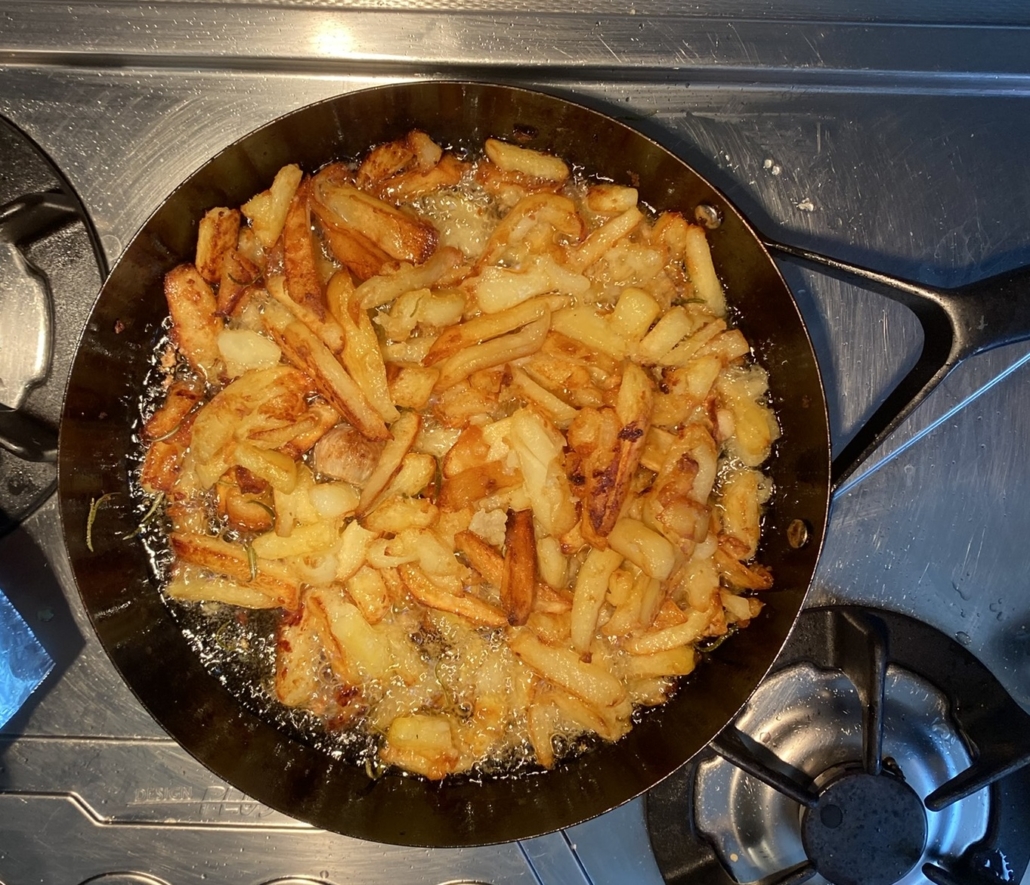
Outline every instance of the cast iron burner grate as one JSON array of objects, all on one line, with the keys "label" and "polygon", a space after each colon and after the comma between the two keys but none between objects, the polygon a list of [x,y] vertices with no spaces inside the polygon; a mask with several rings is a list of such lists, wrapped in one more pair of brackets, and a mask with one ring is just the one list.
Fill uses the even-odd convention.
[{"label": "cast iron burner grate", "polygon": [[836,885],[917,885],[994,885],[1019,881],[1030,860],[1030,716],[1017,705],[983,665],[964,648],[930,626],[896,613],[838,606],[805,611],[776,666],[737,719],[700,756],[650,792],[646,801],[648,831],[664,881],[678,885],[730,885],[744,881],[778,885],[826,882]]},{"label": "cast iron burner grate", "polygon": [[63,394],[78,334],[105,271],[102,254],[83,207],[55,166],[24,133],[0,117],[0,159],[4,165],[0,183],[0,535],[5,534],[47,498],[56,485],[57,430]]}]

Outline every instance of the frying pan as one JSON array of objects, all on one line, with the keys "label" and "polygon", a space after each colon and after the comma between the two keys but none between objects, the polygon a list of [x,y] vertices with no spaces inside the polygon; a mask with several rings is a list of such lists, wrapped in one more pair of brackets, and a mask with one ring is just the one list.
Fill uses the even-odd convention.
[{"label": "frying pan", "polygon": [[[668,775],[711,741],[735,715],[768,670],[792,627],[815,570],[824,535],[832,487],[959,359],[971,352],[1025,335],[1027,308],[1012,312],[1017,278],[1000,280],[1003,297],[976,297],[992,334],[996,318],[1005,328],[994,340],[974,332],[966,294],[933,291],[795,250],[796,257],[826,265],[833,274],[861,274],[869,284],[913,304],[928,331],[924,356],[831,472],[827,410],[818,364],[794,299],[763,242],[726,198],[674,155],[633,129],[590,109],[547,94],[494,85],[430,81],[381,87],[345,95],[290,113],[228,147],[179,186],[133,239],[97,298],[81,340],[68,385],[59,443],[59,494],[66,544],[82,600],[105,650],[139,699],[174,739],[218,776],[268,806],[324,829],[372,841],[436,847],[486,844],[531,837],[584,821],[635,797]],[[144,545],[127,539],[140,517],[131,500],[128,464],[137,446],[138,400],[167,311],[161,281],[168,269],[193,257],[198,220],[213,205],[237,205],[267,186],[280,166],[293,161],[311,172],[333,159],[356,157],[372,145],[399,137],[414,127],[451,146],[478,146],[490,135],[552,152],[598,176],[638,187],[642,201],[659,210],[676,209],[709,225],[712,255],[729,294],[737,322],[770,374],[770,395],[783,431],[769,467],[776,491],[765,517],[760,557],[777,578],[761,618],[713,652],[667,705],[646,715],[627,736],[544,773],[480,780],[455,778],[439,784],[391,773],[372,781],[361,768],[327,754],[242,701],[204,666],[163,601]],[[85,535],[91,501],[109,495],[92,531],[92,551]]]}]

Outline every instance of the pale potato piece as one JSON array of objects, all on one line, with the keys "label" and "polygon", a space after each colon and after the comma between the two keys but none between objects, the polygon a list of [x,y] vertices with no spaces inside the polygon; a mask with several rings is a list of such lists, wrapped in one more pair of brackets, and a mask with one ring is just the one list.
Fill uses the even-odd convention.
[{"label": "pale potato piece", "polygon": [[382,450],[379,460],[363,487],[358,508],[359,515],[369,512],[377,503],[390,482],[400,469],[405,456],[411,448],[418,434],[421,423],[421,417],[416,412],[403,412],[389,431],[390,436]]},{"label": "pale potato piece", "polygon": [[563,467],[563,437],[535,413],[523,407],[512,415],[510,438],[511,445],[518,459],[526,490],[532,503],[534,516],[548,534],[557,537],[569,530],[576,521],[575,507]]},{"label": "pale potato piece", "polygon": [[622,518],[616,522],[608,537],[608,542],[612,548],[628,559],[649,576],[664,580],[669,577],[676,563],[676,550],[668,540],[639,521],[631,518]]},{"label": "pale potato piece", "polygon": [[586,270],[597,261],[620,240],[631,233],[644,219],[643,214],[636,205],[612,218],[590,233],[587,237],[571,254],[568,261],[568,267],[581,272]]},{"label": "pale potato piece", "polygon": [[395,496],[387,498],[362,518],[363,525],[369,530],[379,533],[399,533],[410,527],[419,528],[426,528],[435,524],[438,516],[438,509],[430,500],[422,498],[408,498]]},{"label": "pale potato piece", "polygon": [[573,598],[571,633],[573,647],[582,654],[589,650],[597,626],[597,620],[608,590],[609,579],[623,561],[623,555],[615,550],[600,550],[593,548],[589,553],[577,575]]},{"label": "pale potato piece", "polygon": [[636,349],[636,354],[641,361],[647,363],[658,363],[686,336],[691,334],[697,327],[697,319],[682,307],[674,307],[665,313],[639,343]]},{"label": "pale potato piece", "polygon": [[488,314],[508,309],[532,298],[547,294],[582,296],[590,289],[590,281],[582,275],[568,271],[548,255],[534,257],[519,269],[491,266],[484,267],[477,275],[466,280],[463,287],[476,301],[481,310]]},{"label": "pale potato piece", "polygon": [[375,308],[388,303],[406,292],[460,281],[467,273],[461,269],[464,257],[460,250],[450,247],[439,248],[427,261],[420,265],[401,264],[394,270],[387,270],[381,274],[365,281],[357,289],[357,300],[364,309]]},{"label": "pale potato piece", "polygon": [[708,610],[703,611],[691,611],[683,623],[639,634],[626,642],[623,647],[632,654],[650,655],[688,645],[705,635],[714,614]]},{"label": "pale potato piece", "polygon": [[365,529],[356,519],[347,524],[340,537],[340,543],[336,550],[337,560],[337,566],[336,579],[344,582],[354,575],[364,564],[368,550],[373,540],[377,539],[377,533]]},{"label": "pale potato piece", "polygon": [[600,710],[617,705],[626,698],[626,688],[607,669],[597,663],[584,663],[579,653],[569,648],[558,648],[545,645],[525,628],[514,633],[509,644],[513,652],[525,663],[543,677],[565,689]]},{"label": "pale potato piece", "polygon": [[230,377],[235,378],[249,370],[268,368],[278,365],[281,357],[281,350],[273,341],[255,331],[247,330],[222,329],[217,335],[217,349]]},{"label": "pale potato piece", "polygon": [[626,356],[628,349],[626,341],[614,331],[610,324],[590,306],[566,307],[557,311],[552,316],[551,327],[557,332],[585,345],[586,347],[599,350],[617,360],[621,360]]},{"label": "pale potato piece", "polygon": [[272,532],[265,533],[255,538],[251,545],[259,557],[272,560],[320,553],[332,549],[339,540],[340,532],[336,523],[329,521],[320,521],[310,525],[298,525],[287,538]]},{"label": "pale potato piece", "polygon": [[187,565],[180,565],[171,579],[164,587],[164,592],[173,599],[192,602],[217,602],[252,609],[269,609],[282,607],[283,598],[280,594],[271,592],[267,588],[255,586],[218,575],[213,575],[198,567]]},{"label": "pale potato piece", "polygon": [[654,653],[630,656],[625,663],[627,676],[633,679],[650,678],[666,676],[685,676],[690,674],[696,666],[697,654],[692,647],[685,645]]},{"label": "pale potato piece", "polygon": [[703,229],[695,225],[690,225],[686,233],[684,245],[684,258],[689,276],[697,296],[705,301],[710,310],[717,316],[722,317],[726,312],[725,292],[714,267],[708,242]]},{"label": "pale potato piece", "polygon": [[297,482],[297,464],[291,457],[280,452],[260,448],[241,441],[233,450],[233,461],[267,482],[275,489],[287,494],[293,490]]},{"label": "pale potato piece", "polygon": [[440,375],[439,369],[412,364],[395,364],[387,367],[389,395],[396,407],[417,410],[425,409],[429,401]]},{"label": "pale potato piece", "polygon": [[506,143],[497,139],[489,138],[484,143],[485,153],[502,172],[515,173],[533,178],[540,178],[563,183],[569,177],[570,171],[566,163],[559,158],[552,155]]},{"label": "pale potato piece", "polygon": [[424,714],[414,714],[395,718],[387,731],[386,744],[382,752],[382,759],[389,764],[395,764],[413,771],[433,780],[438,780],[455,771],[459,758],[459,752],[454,740],[451,724],[446,717]]},{"label": "pale potato piece", "polygon": [[331,635],[349,664],[367,679],[382,680],[387,678],[393,666],[391,647],[385,635],[380,633],[364,619],[358,608],[335,589],[317,589],[309,592],[308,597],[312,604],[323,611],[328,622]]},{"label": "pale potato piece", "polygon": [[389,610],[389,599],[384,579],[379,571],[368,566],[363,566],[352,576],[347,581],[345,586],[348,594],[360,611],[365,620],[370,624],[377,624],[385,617]]},{"label": "pale potato piece", "polygon": [[661,313],[661,306],[655,298],[646,291],[637,287],[627,286],[621,292],[609,321],[615,331],[629,341],[638,342],[646,335],[651,326]]},{"label": "pale potato piece", "polygon": [[293,163],[281,168],[276,175],[269,189],[255,196],[241,206],[241,210],[247,217],[258,240],[266,250],[271,249],[279,238],[285,223],[290,206],[303,177],[301,169]]}]

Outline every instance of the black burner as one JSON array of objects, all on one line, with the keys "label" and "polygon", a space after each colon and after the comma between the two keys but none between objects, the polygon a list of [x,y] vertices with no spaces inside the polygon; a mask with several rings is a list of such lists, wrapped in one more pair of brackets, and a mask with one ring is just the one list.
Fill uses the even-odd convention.
[{"label": "black burner", "polygon": [[30,514],[54,489],[57,428],[64,388],[76,341],[104,273],[104,264],[97,238],[77,197],[61,174],[29,137],[0,117],[0,158],[4,169],[0,179],[0,536]]},{"label": "black burner", "polygon": [[916,866],[925,848],[927,831],[926,816],[921,799],[903,780],[885,771],[875,776],[859,769],[842,772],[823,789],[815,806],[806,809],[802,821],[801,830],[804,847],[817,872],[836,885],[892,885]]},{"label": "black burner", "polygon": [[[665,881],[677,885],[736,885],[732,869],[753,871],[746,879],[766,885],[794,885],[819,876],[835,885],[886,885],[920,876],[936,885],[997,885],[1019,881],[1030,861],[1030,718],[976,658],[955,642],[927,625],[891,612],[836,606],[805,611],[771,674],[737,721],[748,726],[730,725],[706,751],[647,795],[647,826],[657,862]],[[939,736],[916,733],[902,765],[884,754],[885,721],[892,723],[887,737],[900,747],[899,725],[907,722],[902,699],[915,696],[930,703],[930,731],[950,729],[946,743],[962,755],[949,769],[915,764]],[[980,829],[956,840],[953,826],[941,826],[944,813],[964,814],[970,807]],[[795,741],[799,728],[816,736],[817,744]],[[847,744],[854,748],[827,765],[825,758]],[[761,742],[770,740],[785,748],[782,758]],[[797,849],[777,850],[776,840],[798,842]],[[811,693],[797,692],[796,682],[811,679]],[[767,723],[763,712],[771,709],[783,723]],[[717,794],[706,793],[701,784],[717,784]],[[779,860],[769,869],[754,858]],[[847,721],[837,721],[841,710],[850,711]],[[860,724],[861,740],[849,737]],[[927,837],[932,819],[936,842]],[[746,863],[736,853],[752,851]]]}]

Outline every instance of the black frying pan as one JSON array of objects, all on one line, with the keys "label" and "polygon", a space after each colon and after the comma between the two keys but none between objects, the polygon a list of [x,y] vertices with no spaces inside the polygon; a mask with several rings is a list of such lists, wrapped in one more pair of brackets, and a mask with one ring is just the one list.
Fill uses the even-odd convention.
[{"label": "black frying pan", "polygon": [[[737,712],[770,667],[800,611],[822,545],[832,485],[827,414],[818,366],[794,299],[761,240],[723,196],[675,156],[634,130],[591,110],[548,95],[494,85],[422,82],[376,88],[325,101],[275,121],[224,150],[181,185],[143,227],[113,270],[89,318],[71,374],[60,436],[59,493],[67,547],[83,601],[103,646],[140,700],[181,745],[221,778],[269,806],[328,830],[379,842],[433,846],[485,844],[534,836],[591,818],[646,791],[711,741]],[[282,164],[295,161],[311,172],[332,159],[355,157],[377,143],[394,139],[416,126],[444,144],[479,146],[488,135],[555,152],[592,173],[639,187],[641,199],[658,210],[671,209],[715,223],[709,234],[713,255],[742,329],[770,374],[771,395],[783,432],[770,468],[777,492],[766,515],[760,559],[773,569],[777,584],[762,615],[752,626],[718,648],[665,707],[651,713],[626,737],[541,775],[473,782],[456,778],[441,784],[390,774],[372,782],[360,768],[334,760],[246,707],[201,665],[160,596],[143,545],[125,540],[139,518],[131,503],[128,470],[140,391],[166,309],[161,287],[164,272],[193,256],[198,219],[213,205],[236,205],[266,187]],[[851,454],[877,440],[913,402],[910,396],[890,413],[879,414]],[[86,548],[86,527],[91,500],[113,492],[92,531],[93,552]],[[925,368],[921,360],[908,387],[926,389]],[[923,306],[927,290],[905,290],[905,297]]]}]

